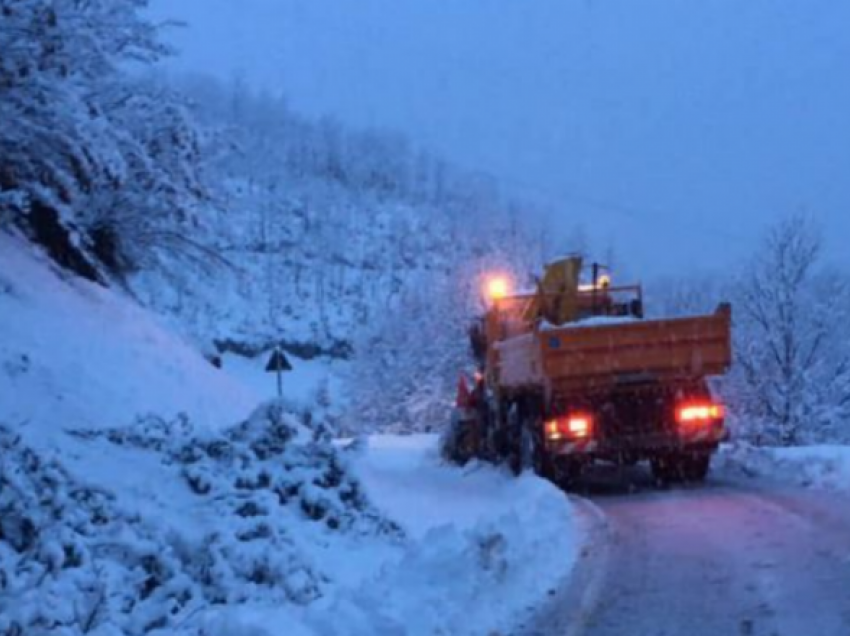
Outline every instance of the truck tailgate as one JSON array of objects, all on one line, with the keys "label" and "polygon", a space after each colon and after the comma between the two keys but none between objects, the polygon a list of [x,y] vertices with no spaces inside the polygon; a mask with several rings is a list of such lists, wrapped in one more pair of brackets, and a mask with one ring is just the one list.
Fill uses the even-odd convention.
[{"label": "truck tailgate", "polygon": [[731,364],[731,308],[722,304],[714,314],[683,318],[583,325],[579,323],[556,328],[540,329],[529,339],[530,334],[500,343],[500,381],[505,386],[518,386],[542,381],[561,390],[610,385],[619,382],[644,379],[691,378],[723,374]]}]

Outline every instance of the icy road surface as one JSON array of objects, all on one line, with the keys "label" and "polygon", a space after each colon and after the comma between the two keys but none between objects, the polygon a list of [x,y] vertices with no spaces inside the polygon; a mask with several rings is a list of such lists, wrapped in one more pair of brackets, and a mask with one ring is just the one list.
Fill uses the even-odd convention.
[{"label": "icy road surface", "polygon": [[[527,629],[525,635],[656,636],[848,636],[850,632],[850,495],[718,478],[700,488],[654,490],[645,472],[635,468],[626,481],[596,477],[589,487],[589,501],[584,506],[603,539],[585,551],[572,585],[555,593],[537,621]],[[636,484],[636,492],[629,492],[628,483]]]}]

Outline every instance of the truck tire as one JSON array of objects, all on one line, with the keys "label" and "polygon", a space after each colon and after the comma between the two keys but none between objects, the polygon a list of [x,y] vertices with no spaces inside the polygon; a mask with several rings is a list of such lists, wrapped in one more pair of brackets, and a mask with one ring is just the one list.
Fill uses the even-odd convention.
[{"label": "truck tire", "polygon": [[523,442],[524,424],[520,410],[520,404],[515,401],[508,405],[506,418],[505,437],[506,446],[505,451],[509,466],[512,472],[515,476],[519,476],[523,470]]},{"label": "truck tire", "polygon": [[711,455],[704,453],[686,455],[681,458],[679,469],[683,480],[689,482],[703,482],[707,475],[710,464]]},{"label": "truck tire", "polygon": [[657,457],[650,459],[650,465],[652,474],[656,481],[663,485],[680,482],[679,462],[677,456],[665,455],[666,456]]},{"label": "truck tire", "polygon": [[543,442],[542,433],[542,419],[536,406],[532,401],[527,399],[513,402],[508,411],[508,428],[510,441],[509,464],[514,474],[518,475],[526,471],[532,471],[543,478],[550,479],[552,475],[551,464]]},{"label": "truck tire", "polygon": [[498,464],[505,462],[511,464],[512,442],[512,436],[510,431],[512,403],[502,400],[497,404],[491,403],[487,415],[486,451],[483,455],[482,459]]},{"label": "truck tire", "polygon": [[706,453],[680,453],[651,459],[651,467],[652,473],[656,480],[663,483],[701,482],[705,480],[710,464],[710,455]]},{"label": "truck tire", "polygon": [[575,489],[581,478],[584,468],[584,463],[573,458],[565,457],[558,457],[549,461],[550,472],[547,478],[561,488],[565,490],[571,490]]},{"label": "truck tire", "polygon": [[440,438],[440,451],[443,458],[452,463],[463,466],[468,462],[469,456],[467,451],[468,447],[467,439],[462,424],[457,417],[453,417],[449,427]]},{"label": "truck tire", "polygon": [[541,435],[535,433],[538,422],[532,421],[525,423],[522,433],[521,442],[521,449],[522,471],[532,471],[537,475],[545,479],[553,480],[554,473],[551,460],[545,448]]}]

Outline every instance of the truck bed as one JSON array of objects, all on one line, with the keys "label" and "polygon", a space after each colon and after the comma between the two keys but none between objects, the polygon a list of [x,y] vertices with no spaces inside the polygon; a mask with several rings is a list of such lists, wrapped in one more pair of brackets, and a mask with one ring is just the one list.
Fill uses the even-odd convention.
[{"label": "truck bed", "polygon": [[725,304],[719,306],[715,314],[674,319],[619,321],[608,322],[596,319],[556,327],[540,326],[529,332],[498,343],[499,385],[508,389],[541,386],[560,392],[599,389],[629,382],[677,380],[724,374],[731,362],[731,308]]}]

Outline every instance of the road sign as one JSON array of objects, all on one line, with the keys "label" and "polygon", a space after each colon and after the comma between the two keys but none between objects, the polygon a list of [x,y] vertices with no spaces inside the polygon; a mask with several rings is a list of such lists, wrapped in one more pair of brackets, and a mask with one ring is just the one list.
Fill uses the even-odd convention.
[{"label": "road sign", "polygon": [[281,348],[278,345],[274,350],[266,366],[266,372],[272,372],[276,373],[277,379],[277,388],[278,398],[282,397],[282,373],[287,372],[292,370],[292,366]]},{"label": "road sign", "polygon": [[266,366],[266,372],[284,372],[291,371],[292,367],[289,361],[286,357],[282,349],[278,347],[274,349],[274,350]]}]

